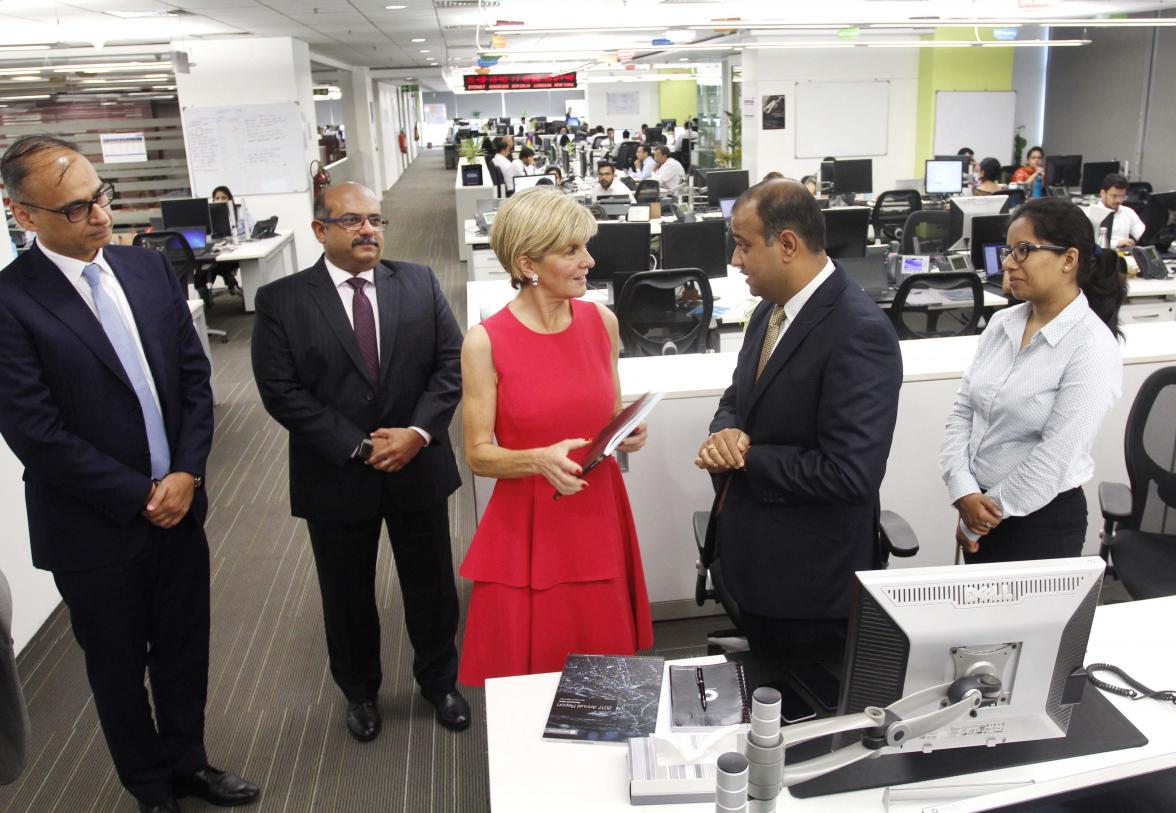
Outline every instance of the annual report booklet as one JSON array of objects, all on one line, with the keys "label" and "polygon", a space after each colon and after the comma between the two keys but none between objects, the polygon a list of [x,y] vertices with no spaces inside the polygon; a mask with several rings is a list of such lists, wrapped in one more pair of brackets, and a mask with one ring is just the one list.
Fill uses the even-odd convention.
[{"label": "annual report booklet", "polygon": [[742,664],[728,660],[728,662],[697,666],[670,666],[671,729],[675,731],[703,730],[750,722],[750,704]]},{"label": "annual report booklet", "polygon": [[630,737],[652,735],[656,726],[664,664],[662,657],[592,655],[570,654],[566,660],[543,735],[545,739],[625,744]]}]

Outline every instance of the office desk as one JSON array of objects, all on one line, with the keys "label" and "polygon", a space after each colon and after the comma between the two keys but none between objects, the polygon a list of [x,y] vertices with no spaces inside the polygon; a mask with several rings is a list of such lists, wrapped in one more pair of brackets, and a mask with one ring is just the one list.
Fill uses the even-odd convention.
[{"label": "office desk", "polygon": [[1134,323],[1168,321],[1176,321],[1176,279],[1143,279],[1135,277],[1128,279],[1127,302],[1121,307],[1119,316],[1121,324]]},{"label": "office desk", "polygon": [[459,165],[454,182],[455,202],[457,233],[457,245],[459,249],[461,261],[469,261],[470,257],[469,245],[465,241],[465,230],[467,221],[471,221],[476,213],[478,201],[497,198],[497,191],[490,181],[489,171],[483,162],[483,183],[479,186],[462,186],[461,167],[466,164]]},{"label": "office desk", "polygon": [[[693,603],[696,553],[691,514],[710,509],[714,496],[709,476],[692,465],[723,391],[729,386],[738,356],[732,352],[662,357],[622,358],[619,363],[622,399],[626,403],[653,389],[667,393],[649,418],[649,438],[643,451],[629,456],[623,467],[645,568],[646,584],[656,620],[720,612],[714,602],[701,609]],[[891,567],[945,565],[954,562],[956,511],[950,504],[937,467],[943,429],[963,373],[973,357],[979,336],[901,341],[904,375],[895,434],[880,494],[882,508],[900,513],[912,526],[922,546],[917,557],[892,560]],[[1123,451],[1123,434],[1128,412],[1143,380],[1156,369],[1176,363],[1176,322],[1125,325],[1123,395],[1108,414],[1092,450],[1096,473],[1085,486],[1088,510],[1086,554],[1097,553],[1100,517],[1096,487],[1100,481],[1127,482]],[[479,519],[493,490],[493,480],[475,476],[475,507]]]},{"label": "office desk", "polygon": [[271,238],[243,243],[238,248],[215,255],[217,262],[237,262],[240,269],[240,283],[243,292],[245,311],[254,312],[254,301],[257,289],[268,282],[296,273],[298,269],[292,231],[286,230]]},{"label": "office desk", "polygon": [[[541,736],[559,679],[559,672],[535,675],[488,680],[486,684],[487,731],[491,811],[517,813],[560,811],[564,813],[601,813],[641,810],[659,813],[713,813],[715,803],[629,806],[627,749],[621,746],[544,741]],[[926,784],[1021,782],[1032,779],[1034,783],[953,804],[952,813],[967,813],[1046,797],[1176,767],[1176,706],[1152,699],[1136,701],[1105,695],[1150,741],[1142,747],[972,774],[960,778],[935,780]],[[1167,622],[1176,611],[1176,597],[1098,607],[1096,611],[1085,662],[1108,662],[1119,666],[1147,685],[1160,686],[1176,668],[1176,635]],[[799,800],[784,790],[778,800],[778,811],[837,813],[883,810],[883,788]],[[678,663],[697,663],[700,658]]]},{"label": "office desk", "polygon": [[189,299],[188,304],[192,316],[193,324],[200,341],[203,350],[209,362],[210,368],[210,385],[212,389],[214,406],[220,403],[214,378],[213,358],[208,337],[205,305],[202,301]]}]

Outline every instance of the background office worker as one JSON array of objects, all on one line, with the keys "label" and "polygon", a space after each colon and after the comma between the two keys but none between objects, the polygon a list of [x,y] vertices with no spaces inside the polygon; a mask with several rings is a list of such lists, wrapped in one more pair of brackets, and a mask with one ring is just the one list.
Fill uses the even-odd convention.
[{"label": "background office worker", "polygon": [[634,163],[635,171],[633,177],[638,180],[643,180],[652,178],[657,165],[654,159],[650,154],[650,148],[644,144],[639,144],[636,150],[636,155]]},{"label": "background office worker", "polygon": [[1106,175],[1101,184],[1100,199],[1103,206],[1114,211],[1109,245],[1117,249],[1129,249],[1135,246],[1146,230],[1145,224],[1133,208],[1123,205],[1127,196],[1128,182],[1123,175],[1116,173]]},{"label": "background office worker", "polygon": [[[519,293],[507,306],[469,331],[462,349],[464,438],[466,457],[473,473],[498,480],[460,571],[474,582],[462,651],[460,681],[481,686],[486,678],[560,670],[568,652],[628,655],[652,645],[651,618],[635,530],[624,483],[615,459],[609,458],[582,479],[579,450],[621,407],[617,361],[620,345],[617,318],[602,305],[582,301],[592,261],[585,246],[597,227],[587,209],[556,190],[535,189],[514,197],[502,206],[491,233],[491,245]],[[644,423],[619,448],[634,453],[646,443]]]},{"label": "background office worker", "polygon": [[662,195],[675,195],[681,190],[686,178],[686,173],[680,162],[671,156],[671,151],[669,147],[663,144],[654,148],[654,159],[656,167],[652,177],[658,181],[660,189]]},{"label": "background office worker", "polygon": [[995,313],[982,335],[973,360],[965,372],[947,422],[939,462],[950,500],[960,513],[955,535],[969,563],[1080,556],[1087,524],[1087,506],[1081,487],[1094,473],[1091,449],[1104,417],[1121,394],[1122,369],[1117,314],[1126,291],[1118,270],[1120,258],[1112,251],[1095,252],[1090,223],[1080,208],[1060,198],[1041,198],[1019,207],[1011,217],[1003,263],[1011,293],[1023,303]]},{"label": "background office worker", "polygon": [[1016,168],[1011,178],[1011,182],[1026,188],[1030,197],[1041,197],[1043,193],[1044,177],[1044,156],[1043,147],[1035,146],[1030,148],[1026,155],[1026,165]]},{"label": "background office worker", "polygon": [[597,181],[591,191],[591,199],[595,201],[599,197],[603,195],[626,195],[631,201],[633,197],[631,190],[617,179],[614,164],[603,160],[597,166]]},{"label": "background office worker", "polygon": [[423,696],[434,705],[441,725],[456,730],[469,726],[469,707],[456,689],[458,608],[448,530],[447,497],[461,485],[447,431],[460,396],[460,331],[433,273],[426,265],[380,259],[386,222],[374,192],[356,183],[344,183],[326,189],[316,202],[313,229],[325,253],[313,267],[260,288],[257,295],[252,348],[253,369],[264,407],[289,433],[290,496],[292,515],[306,519],[318,574],[332,677],[348,700],[347,728],[360,742],[374,739],[382,725],[376,698],[382,680],[379,619],[374,590],[380,525],[387,526],[403,596],[406,628],[414,650],[413,672]]},{"label": "background office worker", "polygon": [[513,190],[513,179],[515,172],[510,159],[511,144],[503,137],[495,137],[493,144],[494,154],[491,160],[495,167],[497,167],[502,177],[504,188],[509,192]]},{"label": "background office worker", "polygon": [[976,186],[974,188],[974,194],[980,196],[991,195],[1001,191],[1002,187],[999,182],[1001,170],[1001,166],[998,160],[988,156],[977,164]]},{"label": "background office worker", "polygon": [[844,636],[853,571],[877,567],[879,494],[897,415],[902,366],[896,333],[880,308],[825,254],[824,218],[813,195],[794,181],[771,181],[753,186],[736,200],[731,227],[736,247],[731,261],[746,277],[751,293],[763,298],[750,319],[731,385],[721,398],[707,438],[699,450],[696,465],[720,477],[713,516],[725,581],[740,610],[751,650],[786,658],[796,647],[837,642]]},{"label": "background office worker", "polygon": [[145,811],[176,811],[178,796],[197,795],[219,805],[245,804],[257,797],[258,789],[236,776],[208,767],[204,741],[209,635],[209,552],[202,524],[208,507],[202,480],[214,430],[209,367],[173,269],[159,252],[111,245],[113,191],[73,145],[45,135],[17,139],[0,160],[0,169],[18,226],[36,234],[36,243],[0,274],[0,432],[23,465],[33,565],[52,572],[82,650],[99,720],[120,780]]}]

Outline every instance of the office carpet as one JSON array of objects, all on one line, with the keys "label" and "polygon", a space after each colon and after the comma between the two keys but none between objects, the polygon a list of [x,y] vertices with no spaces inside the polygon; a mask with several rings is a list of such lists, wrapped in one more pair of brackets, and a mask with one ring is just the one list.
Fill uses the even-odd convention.
[{"label": "office carpet", "polygon": [[[435,725],[431,707],[417,695],[411,673],[411,650],[403,628],[399,590],[388,545],[381,545],[377,588],[383,625],[383,685],[379,700],[385,727],[377,740],[361,746],[348,736],[344,724],[345,705],[328,672],[317,583],[305,524],[290,517],[288,503],[286,433],[264,413],[253,382],[249,357],[251,321],[239,299],[221,293],[209,315],[209,325],[228,331],[228,343],[212,345],[220,403],[216,410],[216,435],[207,473],[211,508],[206,527],[212,553],[212,631],[207,742],[211,763],[241,773],[264,787],[255,811],[364,813],[373,811],[480,813],[489,810],[484,699],[481,690],[466,690],[475,718],[470,729],[457,735]],[[20,656],[19,665],[33,726],[29,766],[20,781],[0,789],[0,813],[104,813],[137,809],[116,778],[97,722],[80,652],[70,632],[66,610],[59,608]],[[453,174],[444,170],[440,150],[423,153],[384,200],[390,222],[384,255],[431,264],[437,273],[461,325],[465,322],[464,266],[459,262],[454,237]],[[704,630],[715,626],[714,619],[657,624],[658,650],[673,658],[703,653]],[[450,501],[454,559],[460,561],[474,530],[472,479],[458,454],[465,484]],[[203,802],[184,800],[184,811],[216,810]],[[463,612],[469,597],[469,583],[458,580]],[[451,431],[456,449],[461,449],[459,416]]]}]

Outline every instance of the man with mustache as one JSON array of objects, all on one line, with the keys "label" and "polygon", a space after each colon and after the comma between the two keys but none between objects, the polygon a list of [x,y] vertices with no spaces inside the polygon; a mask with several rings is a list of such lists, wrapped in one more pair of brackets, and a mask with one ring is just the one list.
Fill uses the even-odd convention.
[{"label": "man with mustache", "polygon": [[459,614],[450,547],[446,498],[461,485],[447,431],[461,394],[460,359],[462,335],[431,268],[413,263],[381,260],[386,219],[372,190],[349,182],[327,188],[315,202],[313,229],[325,252],[313,267],[260,288],[257,294],[252,344],[253,370],[265,409],[289,431],[290,496],[292,515],[306,519],[318,574],[331,674],[347,700],[346,725],[354,738],[365,743],[379,734],[380,628],[375,595],[375,573],[381,525],[387,526],[402,592],[408,637],[414,650],[413,671],[423,697],[433,705],[440,725],[458,731],[470,725],[469,707],[455,687],[458,660],[455,643]]}]

